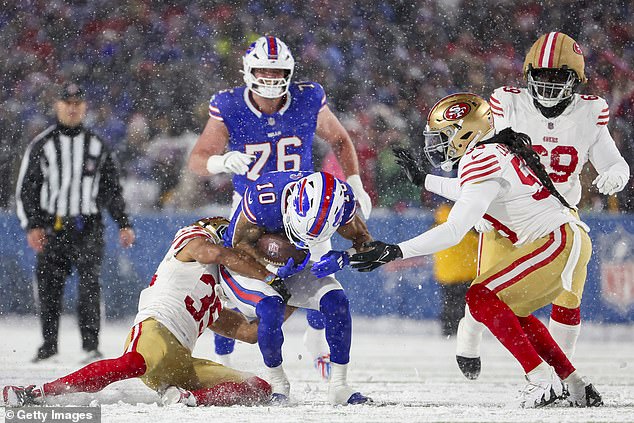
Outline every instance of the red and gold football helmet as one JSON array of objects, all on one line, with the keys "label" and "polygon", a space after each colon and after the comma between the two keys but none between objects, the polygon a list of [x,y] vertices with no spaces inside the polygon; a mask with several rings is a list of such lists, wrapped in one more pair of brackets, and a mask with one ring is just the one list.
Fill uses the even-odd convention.
[{"label": "red and gold football helmet", "polygon": [[575,88],[580,84],[586,82],[584,57],[580,47],[572,38],[565,34],[558,32],[551,32],[541,36],[531,47],[526,57],[523,68],[529,92],[533,98],[545,107],[550,108],[572,97]]},{"label": "red and gold football helmet", "polygon": [[434,105],[428,115],[426,128],[424,132],[425,143],[424,150],[426,156],[433,167],[440,167],[446,171],[450,171],[455,163],[464,155],[470,145],[492,136],[494,132],[494,127],[491,109],[486,100],[472,93],[458,93],[443,98]]}]

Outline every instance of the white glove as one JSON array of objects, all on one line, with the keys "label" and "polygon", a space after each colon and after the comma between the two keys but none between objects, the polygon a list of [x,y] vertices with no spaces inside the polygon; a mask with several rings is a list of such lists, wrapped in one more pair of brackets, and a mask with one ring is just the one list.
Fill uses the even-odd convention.
[{"label": "white glove", "polygon": [[483,218],[482,218],[474,225],[474,229],[479,233],[484,233],[489,232],[494,230],[493,226],[490,222]]},{"label": "white glove", "polygon": [[600,193],[606,195],[612,195],[622,190],[626,186],[628,179],[623,175],[609,170],[597,176],[593,182],[593,183],[597,188]]},{"label": "white glove", "polygon": [[361,213],[361,217],[365,220],[369,219],[372,209],[372,205],[370,197],[364,189],[359,175],[352,175],[347,178],[347,182],[350,186],[356,199],[359,204]]},{"label": "white glove", "polygon": [[224,172],[242,175],[248,172],[250,163],[256,158],[256,156],[243,153],[236,151],[231,151],[223,155],[216,155],[210,156],[207,162],[207,170],[212,174],[222,173]]}]

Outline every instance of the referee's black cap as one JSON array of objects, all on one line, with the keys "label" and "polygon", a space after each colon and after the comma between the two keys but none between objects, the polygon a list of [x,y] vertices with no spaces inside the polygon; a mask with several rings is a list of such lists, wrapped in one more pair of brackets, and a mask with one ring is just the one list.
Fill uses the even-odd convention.
[{"label": "referee's black cap", "polygon": [[80,100],[84,100],[85,96],[84,90],[76,83],[72,82],[69,82],[64,84],[60,92],[60,99],[65,100],[75,99]]}]

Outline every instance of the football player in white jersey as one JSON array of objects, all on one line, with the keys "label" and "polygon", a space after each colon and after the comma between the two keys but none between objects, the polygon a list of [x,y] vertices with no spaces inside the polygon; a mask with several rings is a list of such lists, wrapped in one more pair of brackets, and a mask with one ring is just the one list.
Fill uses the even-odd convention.
[{"label": "football player in white jersey", "polygon": [[140,295],[139,310],[125,344],[123,355],[117,358],[97,361],[61,378],[39,386],[6,386],[3,390],[3,400],[6,405],[17,406],[43,403],[46,397],[78,392],[96,392],[117,381],[138,377],[149,387],[161,394],[163,404],[183,403],[189,406],[204,405],[248,405],[265,403],[271,398],[271,387],[267,382],[251,374],[232,369],[208,360],[196,358],[191,355],[197,339],[208,326],[220,334],[252,343],[257,342],[257,322],[248,323],[241,314],[229,309],[223,309],[219,294],[219,267],[223,266],[239,274],[270,282],[278,278],[249,256],[234,250],[222,247],[222,234],[229,224],[225,218],[206,218],[179,230],[149,285]]},{"label": "football player in white jersey", "polygon": [[517,247],[507,253],[491,268],[479,274],[467,292],[466,299],[474,319],[484,324],[518,361],[525,371],[528,383],[519,400],[522,407],[542,407],[564,397],[563,381],[568,384],[570,404],[578,406],[602,406],[601,396],[587,380],[580,375],[540,321],[530,313],[552,302],[563,292],[572,290],[572,281],[576,274],[585,271],[585,265],[591,253],[591,244],[581,235],[589,229],[571,211],[571,207],[563,196],[558,193],[537,155],[530,147],[530,138],[509,128],[495,134],[490,104],[475,94],[459,93],[441,99],[430,111],[425,132],[425,153],[431,165],[449,170],[458,162],[458,178],[454,178],[455,203],[446,222],[396,246],[378,241],[369,244],[372,250],[351,256],[352,266],[361,271],[370,271],[392,260],[430,254],[455,245],[481,218],[492,222],[498,232],[503,232]]},{"label": "football player in white jersey", "polygon": [[[571,206],[577,206],[581,197],[582,189],[579,176],[588,159],[599,174],[593,183],[601,194],[610,195],[620,191],[626,186],[630,173],[628,165],[619,152],[608,130],[609,108],[605,100],[599,96],[574,93],[578,86],[586,82],[583,53],[578,44],[568,35],[558,32],[550,32],[540,37],[529,50],[524,63],[524,76],[527,81],[527,88],[503,87],[496,89],[490,97],[496,132],[508,127],[518,132],[526,133],[531,139],[533,145],[555,186]],[[569,357],[573,356],[580,330],[580,307],[586,276],[586,271],[579,273],[573,284],[573,292],[565,292],[553,301],[549,327],[552,336]],[[459,326],[456,357],[459,366],[465,376],[470,379],[477,378],[481,370],[480,345],[484,327],[471,318],[468,307]],[[499,257],[513,247],[509,238],[502,236],[496,231],[487,231],[487,225],[478,225],[486,232],[481,233],[479,255],[479,272],[484,272],[496,263]]]}]

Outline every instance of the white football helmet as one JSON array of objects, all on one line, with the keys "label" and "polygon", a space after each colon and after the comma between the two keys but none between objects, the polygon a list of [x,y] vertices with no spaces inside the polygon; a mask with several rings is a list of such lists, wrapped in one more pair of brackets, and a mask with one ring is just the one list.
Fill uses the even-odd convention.
[{"label": "white football helmet", "polygon": [[283,221],[287,237],[297,247],[305,249],[327,240],[336,232],[342,222],[346,194],[344,184],[332,175],[325,172],[316,172],[297,181],[291,189],[291,193],[287,198]]},{"label": "white football helmet", "polygon": [[[250,45],[243,57],[243,70],[242,70],[244,81],[247,86],[253,93],[266,98],[279,98],[288,92],[295,64],[292,54],[286,44],[276,37],[267,36],[260,38]],[[286,71],[284,77],[280,78],[256,78],[254,74],[254,69],[282,69]]]}]

